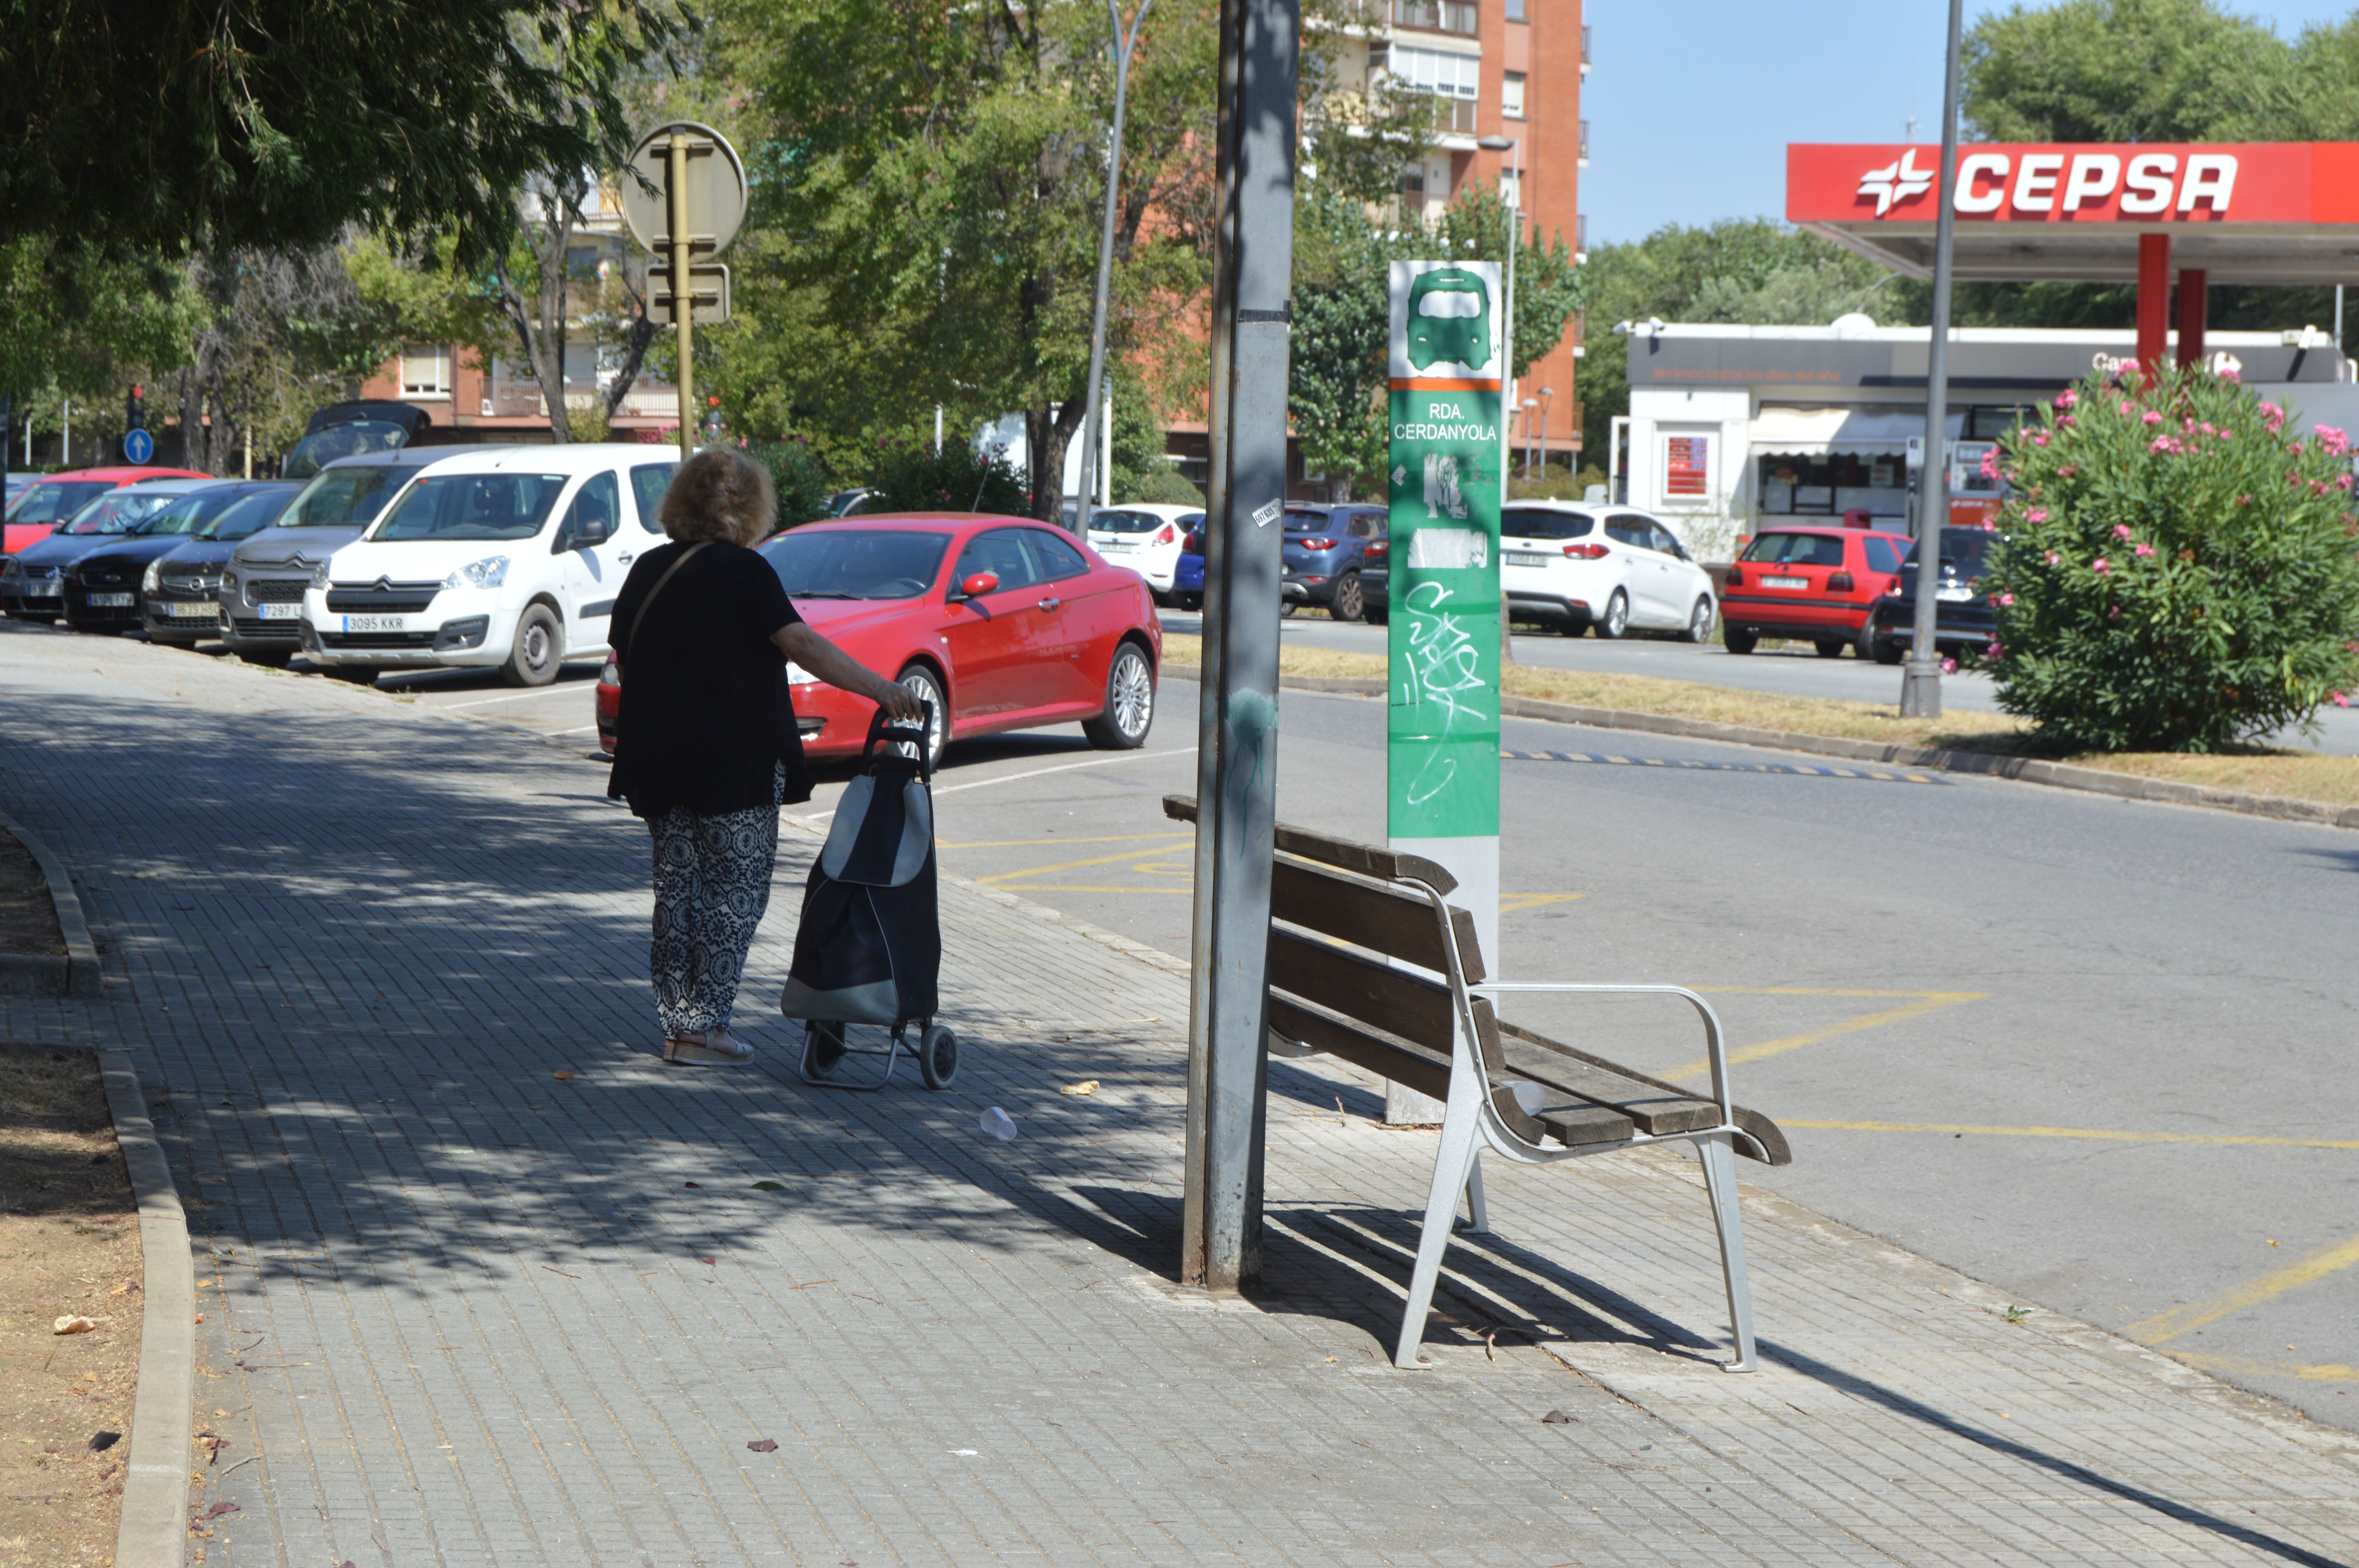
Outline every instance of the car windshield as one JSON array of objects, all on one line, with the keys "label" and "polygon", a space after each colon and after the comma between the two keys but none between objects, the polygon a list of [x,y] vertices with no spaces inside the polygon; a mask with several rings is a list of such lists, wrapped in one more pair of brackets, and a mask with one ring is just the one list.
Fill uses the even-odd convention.
[{"label": "car windshield", "polygon": [[236,499],[234,489],[224,486],[217,490],[201,491],[182,495],[145,520],[133,531],[144,536],[199,535],[206,524]]},{"label": "car windshield", "polygon": [[288,504],[295,492],[290,488],[248,493],[221,509],[195,533],[198,538],[224,541],[243,540],[268,525]]},{"label": "car windshield", "polygon": [[56,524],[71,517],[92,500],[117,488],[106,481],[39,481],[20,492],[6,510],[5,521],[20,524]]},{"label": "car windshield", "polygon": [[1501,516],[1501,533],[1506,537],[1554,540],[1571,539],[1587,536],[1594,527],[1594,518],[1585,514],[1544,509],[1510,507],[1503,510]]},{"label": "car windshield", "polygon": [[366,525],[415,470],[406,467],[373,464],[328,470],[312,480],[277,519],[276,527],[358,527]]},{"label": "car windshield", "polygon": [[1090,527],[1093,533],[1104,533],[1117,535],[1145,535],[1158,531],[1167,524],[1167,519],[1151,514],[1125,512],[1103,512],[1092,516]]},{"label": "car windshield", "polygon": [[1739,557],[1746,563],[1842,568],[1844,557],[1843,544],[1841,538],[1823,535],[1783,532],[1762,534]]},{"label": "car windshield", "polygon": [[788,596],[794,599],[904,600],[926,594],[935,583],[950,535],[894,529],[857,530],[789,531],[759,547],[758,553],[771,563]]},{"label": "car windshield", "polygon": [[178,493],[144,492],[127,489],[110,492],[89,503],[59,531],[71,535],[114,535],[131,533],[147,518],[181,498]]},{"label": "car windshield", "polygon": [[408,443],[408,432],[403,426],[385,421],[361,420],[317,430],[302,438],[288,455],[281,470],[283,477],[293,480],[310,478],[331,462],[342,458],[397,449]]},{"label": "car windshield", "polygon": [[495,473],[430,475],[418,480],[368,537],[376,542],[410,540],[506,541],[527,539],[538,534],[568,481],[564,474]]},{"label": "car windshield", "polygon": [[[1941,564],[1945,573],[1972,580],[1984,573],[1990,544],[1996,535],[1978,528],[1947,527],[1942,530]],[[1914,566],[1914,544],[1903,557],[1903,566]]]}]

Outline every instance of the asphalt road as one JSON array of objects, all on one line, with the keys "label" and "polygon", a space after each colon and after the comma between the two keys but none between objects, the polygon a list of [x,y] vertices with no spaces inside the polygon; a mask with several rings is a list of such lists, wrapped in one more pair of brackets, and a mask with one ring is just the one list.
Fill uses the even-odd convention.
[{"label": "asphalt road", "polygon": [[[2345,1427],[2359,1429],[2359,1315],[2350,1309],[2359,1252],[2359,1085],[2347,1069],[2358,1011],[2346,937],[2359,914],[2359,835],[1970,777],[1854,767],[1756,750],[1508,719],[1508,748],[1605,759],[1504,763],[1503,978],[1674,981],[1709,990],[1731,1031],[1737,1097],[1782,1121],[1798,1156],[1785,1171],[1746,1165],[1745,1177],[2047,1306],[2100,1324]],[[1171,680],[1147,751],[1094,752],[1072,727],[956,746],[936,788],[943,866],[1182,955],[1190,943],[1190,835],[1160,815],[1162,795],[1194,792],[1194,684]],[[1283,818],[1376,841],[1384,836],[1384,709],[1373,699],[1285,693],[1277,787]],[[591,665],[535,693],[459,671],[387,678],[396,695],[464,720],[528,730],[594,751]],[[1646,1070],[1682,1076],[1701,1054],[1692,1023],[1651,1003],[1518,1004],[1513,1016]],[[1536,638],[1530,654],[1790,672],[1797,684],[1849,676],[1849,661],[1734,659],[1714,649]],[[1371,638],[1296,618],[1288,637]],[[845,774],[835,768],[804,814],[829,810]]]},{"label": "asphalt road", "polygon": [[[1517,662],[1542,667],[1651,676],[1797,697],[1821,697],[1897,705],[1902,670],[1862,660],[1849,651],[1837,659],[1821,659],[1808,645],[1762,649],[1750,655],[1733,655],[1718,642],[1690,645],[1665,636],[1635,633],[1618,642],[1531,632],[1513,637]],[[1281,633],[1288,644],[1380,654],[1386,651],[1386,629],[1300,613],[1281,622]],[[2359,708],[2322,711],[2315,738],[2287,732],[2273,738],[2273,743],[2345,755],[2359,754]],[[1994,685],[1985,676],[1962,671],[1941,682],[1945,708],[1984,712],[1999,712]],[[1161,615],[1166,631],[1197,635],[1201,616],[1168,611]]]},{"label": "asphalt road", "polygon": [[[2117,1329],[2343,1425],[2359,1429],[2359,1316],[2349,1309],[2359,1239],[2359,1089],[2346,1069],[2355,1012],[2346,935],[2359,913],[2359,837],[2323,828],[1889,768],[1841,778],[1828,760],[1509,719],[1507,746],[1635,760],[1505,763],[1505,977],[1674,981],[1710,989],[1738,1048],[1737,1095],[1788,1127],[1797,1162],[1745,1177],[2048,1306]],[[1188,829],[1162,817],[1160,796],[1194,791],[1194,685],[1172,680],[1145,752],[1093,752],[1071,728],[956,747],[937,785],[942,865],[1181,955],[1188,952],[1191,859]],[[1282,818],[1380,841],[1384,831],[1383,708],[1373,700],[1286,692],[1278,780]],[[1693,1024],[1665,1007],[1593,1002],[1515,1008],[1513,1016],[1645,1069],[1675,1074],[1702,1054]],[[842,784],[831,780],[804,813],[828,811]]]}]

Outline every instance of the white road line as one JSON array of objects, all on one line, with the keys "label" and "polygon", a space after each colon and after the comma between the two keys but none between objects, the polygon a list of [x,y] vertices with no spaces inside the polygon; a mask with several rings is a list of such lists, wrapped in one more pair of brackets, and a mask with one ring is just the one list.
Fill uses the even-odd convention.
[{"label": "white road line", "polygon": [[453,710],[558,695],[581,696],[579,686],[552,687],[530,692],[458,703],[428,705]]},{"label": "white road line", "polygon": [[[939,788],[931,792],[937,795],[1022,780],[1062,772],[1133,761],[1194,754],[1200,748],[1192,746],[1168,752],[1142,751],[1032,770]],[[806,816],[803,820],[814,822],[827,819],[836,813],[832,809]]]}]

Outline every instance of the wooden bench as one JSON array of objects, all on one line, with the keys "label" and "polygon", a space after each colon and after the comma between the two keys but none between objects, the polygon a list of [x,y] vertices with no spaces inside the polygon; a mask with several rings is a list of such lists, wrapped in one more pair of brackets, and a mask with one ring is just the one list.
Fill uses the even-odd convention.
[{"label": "wooden bench", "polygon": [[[1733,1154],[1783,1166],[1791,1154],[1776,1124],[1730,1100],[1722,1027],[1708,1001],[1680,986],[1566,983],[1489,984],[1471,914],[1446,903],[1455,879],[1429,860],[1281,825],[1276,827],[1267,973],[1268,1048],[1278,1056],[1334,1055],[1445,1103],[1447,1108],[1395,1364],[1414,1368],[1432,1292],[1462,1193],[1476,1233],[1488,1230],[1478,1159],[1486,1150],[1520,1164],[1548,1164],[1682,1140],[1697,1145],[1716,1226],[1735,1346],[1731,1372],[1756,1366]],[[1702,1022],[1712,1081],[1706,1098],[1496,1019],[1493,996],[1531,992],[1673,996],[1690,1003]],[[1166,796],[1165,812],[1175,820],[1196,821],[1193,797]]]}]

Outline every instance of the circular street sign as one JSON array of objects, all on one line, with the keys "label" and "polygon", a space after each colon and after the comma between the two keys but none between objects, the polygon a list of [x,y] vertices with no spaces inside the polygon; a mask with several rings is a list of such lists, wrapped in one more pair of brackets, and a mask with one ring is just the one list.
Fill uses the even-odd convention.
[{"label": "circular street sign", "polygon": [[625,221],[639,245],[663,257],[670,242],[668,189],[669,143],[674,131],[684,133],[690,138],[690,156],[688,161],[690,226],[699,257],[711,257],[725,251],[742,224],[746,204],[747,186],[743,163],[734,148],[717,130],[695,122],[675,122],[658,126],[639,140],[617,182]]},{"label": "circular street sign", "polygon": [[123,438],[124,454],[128,462],[135,465],[145,465],[153,458],[155,443],[151,433],[142,427],[126,432]]}]

